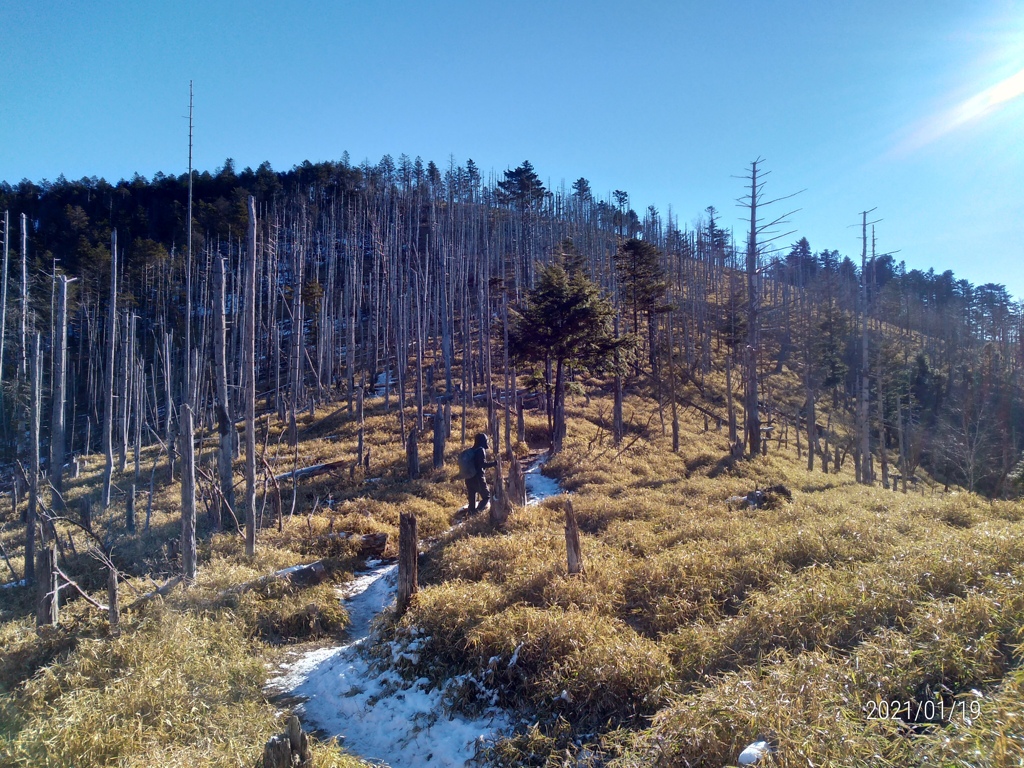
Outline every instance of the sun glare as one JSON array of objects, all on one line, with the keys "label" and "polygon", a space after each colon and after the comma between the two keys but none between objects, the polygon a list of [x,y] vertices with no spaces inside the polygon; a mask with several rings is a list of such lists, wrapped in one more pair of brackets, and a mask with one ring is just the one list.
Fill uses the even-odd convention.
[{"label": "sun glare", "polygon": [[897,154],[905,154],[921,148],[967,124],[991,114],[1024,95],[1024,68],[951,108],[930,117],[917,127],[913,132],[897,149]]}]

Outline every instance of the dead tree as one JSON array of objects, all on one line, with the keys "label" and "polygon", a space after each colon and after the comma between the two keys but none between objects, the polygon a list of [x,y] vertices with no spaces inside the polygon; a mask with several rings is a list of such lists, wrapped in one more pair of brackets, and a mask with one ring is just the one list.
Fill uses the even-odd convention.
[{"label": "dead tree", "polygon": [[775,228],[785,222],[792,211],[770,221],[764,221],[758,214],[759,209],[794,196],[790,195],[768,201],[763,201],[764,177],[768,175],[759,167],[764,160],[760,157],[751,162],[747,178],[749,183],[747,195],[738,199],[738,204],[749,209],[749,225],[745,265],[747,289],[747,347],[744,387],[745,429],[749,455],[753,457],[761,454],[761,426],[759,407],[758,361],[760,338],[760,261],[763,250],[772,242],[793,233],[777,234]]},{"label": "dead tree", "polygon": [[444,464],[446,430],[445,423],[443,406],[438,402],[432,421],[433,440],[432,447],[432,456],[434,469],[441,469]]},{"label": "dead tree", "polygon": [[[37,332],[33,338],[33,346],[29,369],[31,406],[28,413],[29,423],[29,466],[27,479],[28,489],[28,505],[26,515],[25,579],[28,584],[34,579],[36,524],[40,517],[39,510],[40,442],[41,382],[42,376],[41,365],[40,338]],[[46,581],[49,568],[44,558],[40,561],[48,567],[41,567],[39,571],[40,580]],[[44,547],[49,538],[45,524],[42,528]]]},{"label": "dead tree", "polygon": [[565,509],[565,534],[567,550],[567,566],[569,575],[578,575],[584,573],[584,568],[580,544],[578,524],[571,500],[566,500]]},{"label": "dead tree", "polygon": [[215,285],[214,289],[215,299],[214,313],[216,322],[214,330],[214,348],[216,399],[216,411],[220,443],[218,453],[218,468],[220,487],[220,501],[215,506],[217,511],[214,518],[217,531],[222,527],[223,516],[235,508],[234,488],[232,464],[236,449],[237,437],[232,416],[229,394],[226,346],[227,322],[226,284],[226,267],[224,258],[218,258],[214,269]]},{"label": "dead tree", "polygon": [[255,200],[253,196],[248,197],[248,243],[244,282],[245,297],[244,304],[244,326],[242,350],[242,377],[244,384],[245,452],[245,527],[246,555],[251,557],[255,554],[256,488],[256,451],[255,428],[256,371],[255,360],[256,310],[255,304],[257,260],[256,245],[256,223]]},{"label": "dead tree", "polygon": [[63,469],[65,454],[65,424],[64,415],[66,395],[67,325],[67,294],[68,278],[62,275],[58,281],[57,316],[54,329],[55,339],[53,352],[52,399],[50,452],[50,482],[55,492],[53,506],[57,508],[63,506],[61,496],[63,489]]},{"label": "dead tree", "polygon": [[115,372],[115,351],[117,332],[116,298],[117,294],[117,229],[112,232],[111,251],[111,279],[108,312],[105,373],[103,430],[103,445],[105,457],[102,498],[103,509],[109,508],[111,497],[112,475],[114,463],[113,446],[114,398]]},{"label": "dead tree", "polygon": [[184,369],[181,404],[179,408],[180,432],[179,436],[181,460],[181,517],[182,531],[180,548],[182,560],[183,576],[186,582],[195,581],[197,565],[196,536],[196,516],[194,430],[195,376],[191,335],[192,317],[192,193],[193,189],[192,156],[193,105],[190,82],[189,128],[189,142],[187,226],[187,253],[185,269],[185,342],[183,353]]},{"label": "dead tree", "polygon": [[[0,275],[0,308],[0,384],[2,384],[4,353],[4,342],[6,338],[7,320],[7,294],[8,290],[10,223],[9,211],[5,210],[4,215],[4,235],[3,252],[2,275]],[[0,387],[0,398],[2,398],[2,387]]]},{"label": "dead tree", "polygon": [[418,441],[419,431],[414,424],[409,433],[406,443],[406,450],[409,479],[415,479],[419,477],[420,473],[420,467],[418,449]]},{"label": "dead tree", "polygon": [[876,209],[861,212],[862,220],[862,263],[860,287],[861,335],[862,355],[860,377],[860,391],[857,428],[859,440],[858,480],[863,484],[872,485],[872,466],[870,448],[869,415],[869,377],[870,369],[867,319],[868,315],[867,306],[868,301],[867,290],[867,215]]}]

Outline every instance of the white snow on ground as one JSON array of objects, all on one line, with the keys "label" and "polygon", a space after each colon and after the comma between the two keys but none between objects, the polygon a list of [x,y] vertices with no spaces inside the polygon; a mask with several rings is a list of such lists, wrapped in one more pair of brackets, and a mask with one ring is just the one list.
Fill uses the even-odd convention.
[{"label": "white snow on ground", "polygon": [[545,454],[532,463],[526,470],[524,475],[527,499],[527,504],[536,504],[548,497],[560,494],[562,490],[556,480],[540,473],[549,456]]},{"label": "white snow on ground", "polygon": [[[447,701],[455,690],[472,687],[486,696],[484,686],[466,674],[448,681],[444,689],[436,689],[427,679],[405,681],[397,671],[369,658],[366,651],[376,639],[369,633],[372,620],[395,599],[397,566],[374,561],[366,564],[371,568],[343,587],[342,596],[351,621],[348,631],[353,640],[348,645],[312,651],[281,667],[282,674],[267,683],[268,692],[285,692],[304,701],[297,708],[304,723],[329,734],[337,735],[346,749],[364,758],[394,768],[464,768],[481,748],[512,727],[509,715],[493,705],[474,719],[448,713]],[[541,459],[526,471],[528,504],[561,492],[557,482],[540,474]],[[391,664],[417,663],[424,638],[414,637],[408,642],[387,644]]]},{"label": "white snow on ground", "polygon": [[26,583],[24,579],[19,581],[0,584],[0,589],[6,589],[19,587],[23,587]]}]

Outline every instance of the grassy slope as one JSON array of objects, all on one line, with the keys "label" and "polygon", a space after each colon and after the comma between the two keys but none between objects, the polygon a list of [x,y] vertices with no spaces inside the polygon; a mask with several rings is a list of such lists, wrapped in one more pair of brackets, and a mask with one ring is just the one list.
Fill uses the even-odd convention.
[{"label": "grassy slope", "polygon": [[[367,426],[376,480],[323,477],[300,488],[298,514],[281,532],[263,530],[256,562],[245,560],[238,537],[219,535],[201,546],[200,583],[127,616],[117,640],[77,601],[68,607],[63,628],[39,636],[32,630],[27,594],[0,595],[0,763],[14,765],[253,765],[267,737],[281,728],[281,716],[261,693],[268,666],[289,643],[335,633],[346,621],[329,586],[224,595],[225,589],[282,567],[328,554],[339,581],[357,564],[350,552],[316,541],[324,529],[395,532],[400,509],[417,511],[423,537],[440,536],[421,568],[426,587],[407,616],[387,629],[400,638],[414,626],[432,638],[419,666],[408,673],[438,677],[471,670],[499,691],[502,702],[529,712],[534,728],[497,746],[493,756],[507,764],[563,764],[567,754],[596,755],[615,766],[727,765],[757,733],[775,731],[781,744],[777,765],[1015,765],[1024,757],[1024,683],[1016,650],[1024,618],[1019,582],[1024,554],[1024,508],[963,495],[901,494],[856,486],[850,473],[808,475],[790,449],[772,447],[769,457],[727,466],[725,434],[703,431],[703,419],[683,419],[682,451],[674,455],[655,418],[645,433],[637,426],[622,450],[611,447],[607,399],[571,403],[568,449],[549,465],[570,490],[583,532],[586,578],[565,575],[561,499],[513,513],[505,532],[493,533],[481,519],[444,534],[463,499],[450,469],[410,483],[403,480],[404,449],[393,437],[395,416],[374,409]],[[170,572],[166,541],[177,533],[177,487],[159,482],[152,531],[132,541],[120,534],[121,507],[97,516],[99,528],[121,536],[120,558],[140,574]],[[879,699],[933,696],[976,704],[981,716],[910,735],[898,723],[865,717],[864,708]],[[354,455],[355,430],[348,418],[337,412],[305,424],[297,466]],[[730,510],[725,498],[780,481],[795,491],[793,501],[773,510]],[[73,509],[98,496],[99,462],[93,462],[67,494]],[[631,397],[626,416],[635,426],[647,423],[655,403]],[[330,745],[318,745],[318,765],[355,765]],[[7,512],[2,540],[15,558],[21,533]],[[468,688],[454,706],[472,708],[479,692]],[[277,472],[291,468],[293,457],[282,445]],[[543,418],[531,414],[527,424],[535,435],[543,430]],[[482,414],[474,413],[468,431],[479,429]],[[80,574],[96,571],[83,557]],[[267,453],[275,456],[276,426]],[[305,517],[319,497],[318,514]]]},{"label": "grassy slope", "polygon": [[[684,421],[681,453],[674,455],[660,432],[621,451],[612,447],[603,415],[611,412],[607,401],[575,406],[567,450],[549,466],[570,490],[583,533],[587,578],[566,576],[560,500],[513,514],[506,534],[461,530],[436,551],[427,572],[434,582],[402,624],[425,629],[435,642],[417,675],[475,668],[501,690],[505,703],[526,705],[538,727],[496,750],[507,764],[557,764],[586,741],[587,751],[616,766],[726,765],[759,733],[775,733],[781,743],[776,765],[959,765],[1019,765],[1024,756],[1024,707],[1018,647],[1024,616],[1020,582],[1024,552],[1024,509],[1019,505],[924,490],[906,495],[855,485],[849,468],[838,474],[807,473],[791,449],[772,447],[769,457],[727,466],[725,434],[703,432],[703,418]],[[981,713],[966,724],[961,708],[946,728],[924,727],[914,737],[899,722],[865,717],[877,700],[938,700]],[[793,501],[771,510],[730,509],[725,498],[779,482],[794,490]],[[644,424],[656,404],[635,398],[633,423]]]}]

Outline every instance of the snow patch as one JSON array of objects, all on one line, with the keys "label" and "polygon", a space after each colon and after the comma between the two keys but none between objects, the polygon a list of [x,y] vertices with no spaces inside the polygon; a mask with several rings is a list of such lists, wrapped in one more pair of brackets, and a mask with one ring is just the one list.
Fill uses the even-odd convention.
[{"label": "snow patch", "polygon": [[549,497],[561,494],[562,490],[557,481],[541,474],[541,469],[550,457],[546,454],[530,464],[523,474],[526,488],[527,505],[537,504]]}]

